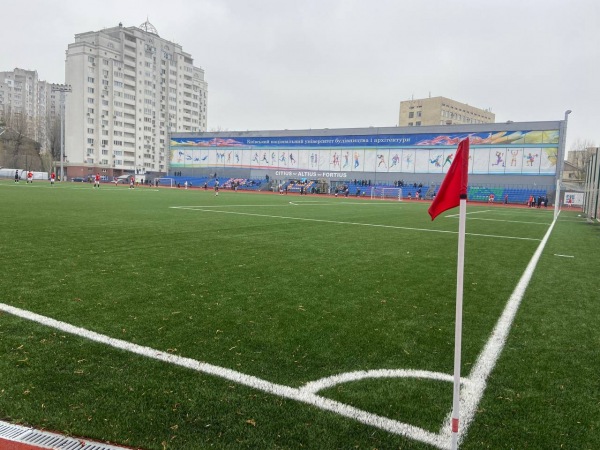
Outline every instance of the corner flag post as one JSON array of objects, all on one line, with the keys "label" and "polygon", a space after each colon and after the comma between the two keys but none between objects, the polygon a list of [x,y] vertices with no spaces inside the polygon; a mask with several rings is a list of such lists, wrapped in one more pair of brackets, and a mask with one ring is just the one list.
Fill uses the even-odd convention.
[{"label": "corner flag post", "polygon": [[440,187],[438,194],[428,210],[432,220],[441,213],[449,209],[459,206],[459,230],[457,268],[457,277],[455,315],[455,339],[454,372],[453,403],[451,422],[452,434],[452,450],[458,449],[459,428],[460,382],[462,331],[463,280],[464,276],[464,260],[466,212],[469,152],[469,137],[460,141],[454,160]]},{"label": "corner flag post", "polygon": [[453,400],[452,417],[452,450],[458,449],[459,422],[460,390],[461,364],[462,330],[463,289],[464,267],[464,261],[466,210],[466,194],[461,194],[459,209],[459,224],[458,247],[457,270],[456,303],[455,310],[455,343],[454,366]]}]

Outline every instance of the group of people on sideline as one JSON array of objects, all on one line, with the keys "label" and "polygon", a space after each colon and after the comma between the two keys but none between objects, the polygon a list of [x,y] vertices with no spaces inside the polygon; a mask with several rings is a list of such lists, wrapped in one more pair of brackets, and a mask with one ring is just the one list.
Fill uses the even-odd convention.
[{"label": "group of people on sideline", "polygon": [[547,207],[548,205],[548,198],[545,196],[538,196],[537,199],[532,195],[531,194],[528,200],[527,205],[527,206],[531,208],[538,207],[536,208]]}]

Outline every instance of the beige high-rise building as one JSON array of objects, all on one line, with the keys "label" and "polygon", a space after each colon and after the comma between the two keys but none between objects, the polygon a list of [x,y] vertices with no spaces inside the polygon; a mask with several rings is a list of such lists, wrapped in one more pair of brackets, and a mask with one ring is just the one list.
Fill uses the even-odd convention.
[{"label": "beige high-rise building", "polygon": [[204,70],[194,65],[193,57],[184,51],[180,45],[161,38],[155,28],[147,21],[138,27],[124,27],[120,24],[115,27],[75,35],[75,42],[69,45],[66,54],[66,83],[73,89],[66,97],[65,167],[67,177],[88,176],[97,173],[111,177],[126,174],[166,173],[169,158],[167,154],[169,133],[179,131],[199,132],[206,131],[207,115],[207,84],[204,79]]},{"label": "beige high-rise building", "polygon": [[429,97],[431,98],[407,100],[400,103],[399,126],[419,126],[442,125],[470,124],[495,123],[495,114],[487,110],[478,108],[443,97]]}]

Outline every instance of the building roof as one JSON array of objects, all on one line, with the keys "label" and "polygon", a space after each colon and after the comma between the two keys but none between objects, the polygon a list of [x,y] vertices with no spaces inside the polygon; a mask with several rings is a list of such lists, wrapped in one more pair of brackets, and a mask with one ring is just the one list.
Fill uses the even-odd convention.
[{"label": "building roof", "polygon": [[147,20],[138,27],[139,28],[149,33],[159,36],[157,29],[149,22],[148,17]]}]

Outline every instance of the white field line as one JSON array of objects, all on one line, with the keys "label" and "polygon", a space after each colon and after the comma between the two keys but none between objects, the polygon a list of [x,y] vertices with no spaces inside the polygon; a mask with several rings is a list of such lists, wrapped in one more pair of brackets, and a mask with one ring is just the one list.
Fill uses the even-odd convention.
[{"label": "white field line", "polygon": [[570,258],[574,258],[574,256],[570,255],[554,254],[554,256],[561,257]]},{"label": "white field line", "polygon": [[[467,213],[467,220],[478,220],[498,222],[519,223],[530,224],[551,225],[547,222],[540,222],[520,221],[510,220],[498,219],[471,217],[473,214],[493,212],[491,213],[497,213],[493,210],[484,210],[482,211],[476,211]],[[444,216],[446,218],[457,218],[459,217],[458,213]],[[506,214],[508,213],[503,213]]]},{"label": "white field line", "polygon": [[[103,184],[101,188],[94,188],[92,184],[84,183],[73,183],[62,185],[58,182],[53,186],[47,182],[41,181],[34,186],[33,184],[28,185],[27,188],[40,188],[62,190],[60,189],[81,190],[97,190],[105,192],[114,192],[137,191],[151,191],[156,192],[160,191],[159,189],[144,187],[138,187],[134,189],[126,189],[122,187],[116,188],[107,184]],[[20,187],[20,183],[14,183],[12,184],[0,184],[0,187]]]},{"label": "white field line", "polygon": [[542,222],[520,221],[511,220],[497,219],[483,218],[475,217],[467,217],[467,220],[471,221],[472,220],[480,220],[485,221],[502,222],[515,223],[530,224],[543,225],[547,226],[551,224],[547,222]]},{"label": "white field line", "polygon": [[[540,258],[556,222],[554,219],[527,266],[522,276],[510,297],[504,310],[483,350],[479,356],[469,375],[470,383],[461,388],[459,442],[465,437],[467,430],[475,415],[477,407],[482,397],[486,386],[486,382],[498,359],[504,347],[513,321]],[[447,416],[439,434],[446,436],[446,440],[451,441],[451,427],[452,411]]]},{"label": "white field line", "polygon": [[[467,212],[467,217],[470,217],[471,215],[484,213],[493,212],[493,210],[483,210],[481,211],[477,211]],[[452,218],[457,217],[460,215],[458,214],[451,214],[443,216],[446,218]]]},{"label": "white field line", "polygon": [[[459,234],[455,231],[422,228],[395,226],[393,225],[373,224],[330,220],[274,215],[270,215],[254,213],[249,213],[234,211],[224,211],[212,209],[205,209],[205,207],[185,206],[171,206],[172,209],[179,209],[226,214],[271,218],[290,220],[336,224],[383,228],[406,230],[438,233]],[[509,239],[535,241],[539,241],[541,239],[520,237],[497,235],[474,233],[466,233],[468,236],[473,236]]]},{"label": "white field line", "polygon": [[[362,423],[413,439],[421,441],[443,449],[447,448],[440,435],[415,426],[367,412],[349,405],[319,396],[313,392],[321,385],[325,387],[338,384],[332,381],[336,377],[328,377],[326,381],[310,383],[304,388],[295,388],[270,382],[256,377],[225,368],[192,359],[179,356],[107,336],[62,322],[8,305],[0,303],[0,310],[15,316],[28,320],[71,334],[121,350],[222,378],[278,396],[291,399],[356,420]],[[353,380],[368,378],[399,376],[410,377],[422,377],[450,382],[453,378],[449,375],[423,371],[382,371],[358,372],[351,375],[346,375],[346,379]]]},{"label": "white field line", "polygon": [[255,208],[270,207],[281,207],[290,204],[294,206],[333,206],[331,205],[340,206],[358,206],[356,205],[365,206],[399,206],[395,204],[385,203],[362,202],[364,201],[352,202],[319,202],[315,201],[299,202],[289,201],[288,203],[268,204],[248,204],[226,205],[187,205],[172,207],[170,208],[189,209],[218,208],[247,207]]},{"label": "white field line", "polygon": [[[444,450],[451,447],[451,409],[438,434],[415,426],[384,417],[332,400],[316,395],[319,390],[334,386],[340,383],[369,378],[405,377],[430,379],[449,382],[453,379],[451,375],[426,371],[410,370],[383,370],[361,371],[341,374],[311,382],[299,388],[280,385],[229,369],[190,359],[113,338],[8,305],[0,303],[0,310],[19,317],[125,351],[219,377],[262,391],[308,404],[358,421],[362,423],[429,444]],[[516,313],[541,255],[556,222],[556,219],[551,225],[534,254],[511,296],[487,343],[479,357],[468,378],[461,379],[461,417],[460,440],[464,439],[485,389],[487,380],[503,349]]]}]

